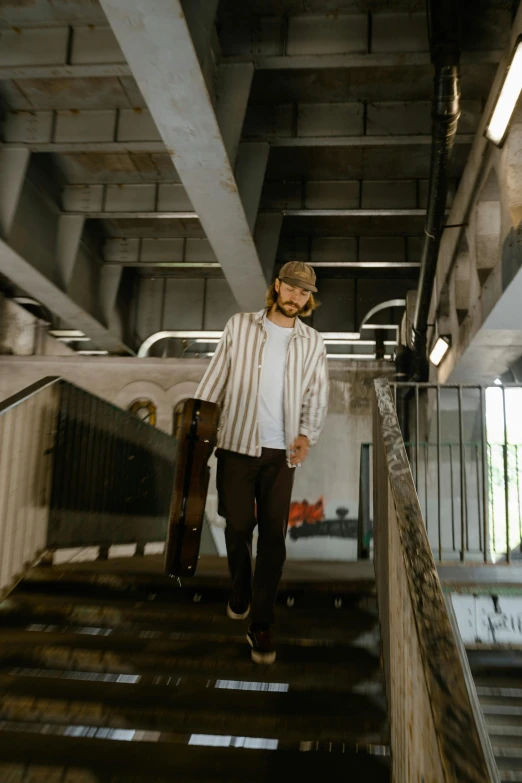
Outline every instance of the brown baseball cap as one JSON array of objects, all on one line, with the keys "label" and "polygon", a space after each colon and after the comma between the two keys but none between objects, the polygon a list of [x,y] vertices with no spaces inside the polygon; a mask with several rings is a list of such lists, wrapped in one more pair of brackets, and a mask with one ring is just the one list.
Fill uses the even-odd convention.
[{"label": "brown baseball cap", "polygon": [[293,285],[312,292],[317,292],[316,284],[316,275],[314,269],[309,265],[303,262],[297,261],[292,261],[283,265],[278,276],[280,280],[290,285]]}]

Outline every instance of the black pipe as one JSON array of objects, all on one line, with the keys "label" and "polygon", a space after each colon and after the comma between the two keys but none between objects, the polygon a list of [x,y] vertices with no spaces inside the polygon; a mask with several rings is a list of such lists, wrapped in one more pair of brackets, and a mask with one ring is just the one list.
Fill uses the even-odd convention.
[{"label": "black pipe", "polygon": [[414,379],[422,381],[428,380],[427,335],[429,309],[432,296],[446,206],[448,185],[448,167],[460,115],[459,69],[460,55],[460,30],[458,0],[427,0],[428,27],[432,62],[435,68],[434,84],[432,141],[428,203],[426,216],[424,245],[422,253],[418,292],[413,326],[412,343],[414,355]]}]

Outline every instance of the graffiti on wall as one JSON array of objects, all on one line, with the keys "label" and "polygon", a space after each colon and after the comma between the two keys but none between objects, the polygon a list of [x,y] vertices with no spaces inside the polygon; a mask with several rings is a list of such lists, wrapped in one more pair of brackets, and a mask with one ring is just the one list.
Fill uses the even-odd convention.
[{"label": "graffiti on wall", "polygon": [[336,510],[336,518],[326,518],[324,498],[320,497],[315,503],[310,503],[306,500],[291,502],[288,528],[289,536],[294,540],[310,537],[325,536],[356,539],[358,520],[349,516],[349,508],[340,505]]}]

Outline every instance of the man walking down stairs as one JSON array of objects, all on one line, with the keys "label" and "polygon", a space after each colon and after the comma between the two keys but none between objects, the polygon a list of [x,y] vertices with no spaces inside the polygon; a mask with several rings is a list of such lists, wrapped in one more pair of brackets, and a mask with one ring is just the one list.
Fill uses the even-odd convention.
[{"label": "man walking down stairs", "polygon": [[229,585],[224,573],[211,576],[202,559],[198,577],[180,587],[161,573],[161,558],[149,557],[34,569],[1,605],[0,654],[1,723],[0,728],[0,783],[159,783],[176,781],[280,781],[341,776],[346,780],[389,781],[388,731],[382,675],[379,663],[379,635],[373,584],[369,581],[306,582],[292,580],[291,568],[287,569],[276,609],[279,629],[278,660],[271,667],[252,664],[244,640],[246,628],[224,615]]}]

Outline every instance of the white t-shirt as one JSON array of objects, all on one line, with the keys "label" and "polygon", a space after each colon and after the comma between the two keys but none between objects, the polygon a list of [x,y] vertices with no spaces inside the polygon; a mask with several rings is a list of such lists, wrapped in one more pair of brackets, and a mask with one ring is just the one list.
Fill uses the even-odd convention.
[{"label": "white t-shirt", "polygon": [[293,330],[292,328],[281,327],[275,324],[265,316],[264,323],[267,334],[264,350],[260,384],[258,406],[258,413],[260,444],[263,448],[286,449],[284,426],[284,385],[286,362],[288,346]]}]

